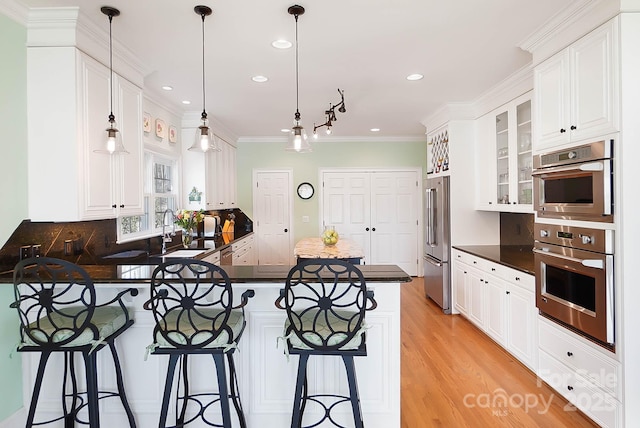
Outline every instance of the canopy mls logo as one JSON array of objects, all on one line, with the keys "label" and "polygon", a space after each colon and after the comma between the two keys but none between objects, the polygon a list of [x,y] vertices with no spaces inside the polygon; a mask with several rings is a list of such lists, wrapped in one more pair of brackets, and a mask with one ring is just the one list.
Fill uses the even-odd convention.
[{"label": "canopy mls logo", "polygon": [[490,393],[476,394],[466,394],[462,400],[466,408],[476,408],[491,409],[494,416],[508,416],[513,408],[524,408],[525,412],[535,411],[539,414],[546,414],[549,410],[551,404],[555,394],[551,394],[546,400],[543,394],[535,394],[531,393],[523,394],[508,394],[503,388],[499,388]]}]

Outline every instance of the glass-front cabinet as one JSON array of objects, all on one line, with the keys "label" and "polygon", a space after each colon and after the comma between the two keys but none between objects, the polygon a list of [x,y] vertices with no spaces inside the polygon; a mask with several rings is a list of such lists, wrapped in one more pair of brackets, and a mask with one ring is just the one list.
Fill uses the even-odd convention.
[{"label": "glass-front cabinet", "polygon": [[477,150],[477,166],[478,176],[476,193],[477,199],[477,208],[482,210],[524,212],[532,212],[532,181],[531,177],[532,165],[531,132],[531,93],[529,92],[479,119]]}]

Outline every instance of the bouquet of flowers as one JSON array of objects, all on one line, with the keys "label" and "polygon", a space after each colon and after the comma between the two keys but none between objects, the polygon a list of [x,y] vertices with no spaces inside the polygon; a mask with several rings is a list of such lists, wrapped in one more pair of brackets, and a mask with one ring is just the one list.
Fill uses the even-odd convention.
[{"label": "bouquet of flowers", "polygon": [[198,211],[192,210],[187,210],[183,209],[178,211],[175,217],[175,224],[182,228],[186,230],[195,229],[198,223],[202,222],[204,219],[204,212],[202,209]]}]

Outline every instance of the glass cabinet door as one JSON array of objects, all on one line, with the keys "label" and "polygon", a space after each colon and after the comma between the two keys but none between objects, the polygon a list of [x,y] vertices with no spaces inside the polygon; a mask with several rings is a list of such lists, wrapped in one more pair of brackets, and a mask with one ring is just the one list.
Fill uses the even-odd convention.
[{"label": "glass cabinet door", "polygon": [[518,204],[532,204],[532,179],[531,175],[532,171],[531,121],[531,120],[531,102],[530,100],[516,106],[517,129],[517,167],[518,179],[517,177]]},{"label": "glass cabinet door", "polygon": [[497,204],[509,204],[509,118],[509,112],[506,111],[496,116],[496,126],[497,170]]}]

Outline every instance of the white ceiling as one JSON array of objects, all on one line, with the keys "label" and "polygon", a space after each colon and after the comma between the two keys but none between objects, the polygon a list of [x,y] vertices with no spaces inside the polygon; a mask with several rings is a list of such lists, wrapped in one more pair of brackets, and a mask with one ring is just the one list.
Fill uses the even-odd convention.
[{"label": "white ceiling", "polygon": [[[324,110],[339,101],[338,87],[345,91],[346,114],[339,113],[333,129],[333,137],[422,137],[426,130],[421,123],[444,103],[472,101],[494,85],[530,62],[530,54],[517,46],[550,18],[576,0],[341,0],[302,1],[298,3],[307,9],[298,22],[299,54],[299,104],[303,125],[310,133],[314,123],[324,123]],[[162,94],[179,111],[202,111],[201,19],[192,8],[202,3],[213,9],[213,15],[206,19],[206,111],[240,138],[282,137],[281,128],[291,127],[295,110],[295,49],[277,50],[270,45],[274,39],[284,38],[294,42],[295,22],[286,9],[295,3],[291,0],[194,0],[190,2],[179,0],[15,0],[30,7],[78,6],[90,20],[108,31],[108,20],[99,10],[105,4],[118,8],[122,14],[113,20],[113,38],[134,52],[149,71],[144,86],[159,91],[163,84],[175,88]],[[422,73],[425,79],[412,82],[405,79],[410,73]],[[250,77],[260,74],[270,78],[266,83],[254,83]],[[180,103],[184,98],[193,102],[189,107]],[[370,132],[373,127],[381,128],[379,134]]]}]

